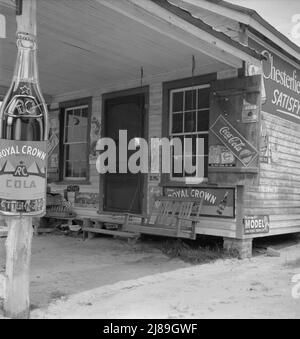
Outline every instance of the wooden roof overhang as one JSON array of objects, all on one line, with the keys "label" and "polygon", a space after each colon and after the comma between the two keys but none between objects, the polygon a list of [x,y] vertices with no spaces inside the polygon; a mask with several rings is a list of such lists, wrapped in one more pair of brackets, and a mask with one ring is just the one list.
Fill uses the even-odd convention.
[{"label": "wooden roof overhang", "polygon": [[[254,10],[222,0],[168,0],[171,4],[182,7],[189,12],[195,14],[196,17],[202,18],[207,22],[212,22],[216,27],[226,31],[226,26],[235,30],[234,24],[237,23],[245,25],[251,33],[261,37],[263,41],[265,41],[277,47],[274,47],[299,64],[300,62],[300,47],[293,43],[290,39],[280,32],[263,18]],[[221,24],[219,28],[219,22],[215,21],[216,17]],[[226,34],[230,34],[232,33],[227,31]]]},{"label": "wooden roof overhang", "polygon": [[[39,62],[41,85],[44,92],[52,96],[88,89],[102,88],[120,82],[130,82],[139,78],[143,66],[145,78],[160,76],[179,70],[191,70],[192,56],[196,58],[198,74],[242,68],[244,61],[261,66],[261,55],[233,40],[183,11],[163,0],[124,0],[120,1],[112,0],[38,0],[37,16],[38,20]],[[15,10],[11,0],[0,0],[0,13],[5,15],[7,23],[6,31],[6,39],[0,39],[0,92],[10,83],[14,66],[16,53],[15,38],[16,29]]]}]

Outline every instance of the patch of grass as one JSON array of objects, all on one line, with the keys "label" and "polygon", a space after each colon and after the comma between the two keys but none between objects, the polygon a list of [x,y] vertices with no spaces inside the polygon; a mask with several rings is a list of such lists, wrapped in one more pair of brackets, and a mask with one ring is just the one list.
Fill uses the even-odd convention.
[{"label": "patch of grass", "polygon": [[192,245],[179,239],[180,240],[168,240],[162,243],[159,247],[162,252],[166,255],[171,258],[179,258],[185,262],[190,263],[195,265],[208,263],[216,261],[220,259],[237,258],[238,254],[233,252],[231,253],[225,252],[217,243],[213,246],[202,246],[198,244],[194,244]]}]

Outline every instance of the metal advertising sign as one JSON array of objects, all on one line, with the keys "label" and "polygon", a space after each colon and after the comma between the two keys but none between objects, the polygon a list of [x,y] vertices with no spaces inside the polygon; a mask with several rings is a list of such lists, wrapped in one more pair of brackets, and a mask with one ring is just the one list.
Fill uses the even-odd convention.
[{"label": "metal advertising sign", "polygon": [[218,145],[214,145],[209,147],[209,166],[212,167],[235,167],[236,165],[236,159],[232,153],[224,146]]},{"label": "metal advertising sign", "polygon": [[235,218],[235,188],[164,188],[164,195],[168,197],[181,198],[185,198],[200,199],[204,198],[202,215],[207,216],[216,217]]},{"label": "metal advertising sign", "polygon": [[266,96],[266,101],[263,106],[263,110],[269,113],[293,122],[300,123],[300,71],[298,65],[298,68],[276,54],[272,50],[267,49],[265,45],[261,45],[249,38],[249,46],[255,49],[264,55],[266,59],[263,63],[263,79],[265,84]]},{"label": "metal advertising sign", "polygon": [[42,214],[45,208],[46,196],[45,198],[47,155],[47,142],[30,142],[5,140],[1,139],[0,142],[0,185],[1,189],[0,194],[0,214],[9,215],[17,215],[22,214],[30,216],[36,216]]},{"label": "metal advertising sign", "polygon": [[265,216],[245,216],[244,220],[245,234],[247,235],[265,233],[269,233],[270,229],[270,220],[269,216],[263,215]]},{"label": "metal advertising sign", "polygon": [[234,154],[235,157],[247,168],[257,157],[259,153],[257,149],[246,140],[221,114],[213,125],[212,124],[211,130],[229,151]]}]

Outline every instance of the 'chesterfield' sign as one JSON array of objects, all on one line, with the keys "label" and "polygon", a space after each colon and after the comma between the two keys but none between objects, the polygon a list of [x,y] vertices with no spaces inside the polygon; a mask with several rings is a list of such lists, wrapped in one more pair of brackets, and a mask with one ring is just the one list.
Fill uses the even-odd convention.
[{"label": "'chesterfield' sign", "polygon": [[226,119],[220,115],[216,122],[215,122],[211,128],[211,130],[218,138],[222,142],[226,148],[230,150],[239,161],[246,167],[247,167],[255,160],[258,155],[258,152],[255,147],[250,144]]},{"label": "'chesterfield' sign", "polygon": [[266,101],[263,106],[263,111],[273,114],[282,118],[300,124],[300,66],[296,67],[296,63],[293,64],[289,63],[287,58],[282,58],[274,52],[267,49],[265,45],[261,45],[250,39],[249,46],[264,55],[266,59],[263,63],[263,76],[265,87],[265,91]]}]

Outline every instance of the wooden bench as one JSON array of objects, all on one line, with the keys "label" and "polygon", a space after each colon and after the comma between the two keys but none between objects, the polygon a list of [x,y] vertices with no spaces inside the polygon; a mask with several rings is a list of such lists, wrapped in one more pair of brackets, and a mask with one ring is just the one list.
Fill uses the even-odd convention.
[{"label": "wooden bench", "polygon": [[148,234],[180,238],[196,239],[196,226],[199,220],[203,205],[203,199],[192,199],[164,197],[157,197],[150,215],[143,216],[141,224],[134,224],[130,222],[131,214],[127,214],[123,228],[124,231],[141,233],[142,234]]}]

